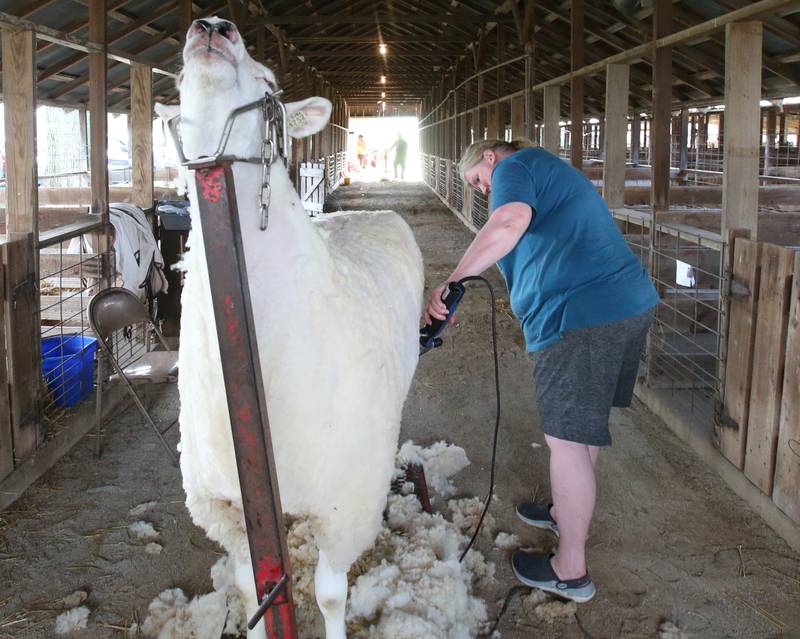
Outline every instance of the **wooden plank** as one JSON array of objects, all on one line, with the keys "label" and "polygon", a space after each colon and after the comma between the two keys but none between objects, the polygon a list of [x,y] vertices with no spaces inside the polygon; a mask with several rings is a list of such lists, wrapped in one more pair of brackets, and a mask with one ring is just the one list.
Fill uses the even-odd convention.
[{"label": "wooden plank", "polygon": [[796,524],[800,526],[800,252],[795,257],[795,262],[789,319],[781,410],[773,493],[773,499],[777,506],[793,520]]},{"label": "wooden plank", "polygon": [[624,206],[625,175],[626,169],[627,123],[627,116],[629,96],[629,65],[621,64],[608,66],[607,71],[605,113],[606,130],[604,144],[603,187],[603,196],[609,208],[619,208]]},{"label": "wooden plank", "polygon": [[35,213],[38,207],[36,149],[36,100],[35,35],[32,30],[4,30],[2,37],[4,121],[6,134],[5,147],[7,178],[7,231],[10,235],[37,232],[37,217]]},{"label": "wooden plank", "polygon": [[152,94],[152,70],[150,66],[138,64],[133,64],[130,71],[131,91],[131,114],[133,151],[132,168],[132,186],[133,204],[145,209],[152,207],[154,199],[153,180],[153,161],[152,138],[153,115]]},{"label": "wooden plank", "polygon": [[766,243],[762,245],[760,286],[754,354],[744,471],[746,476],[768,496],[772,493],[786,350],[786,340],[794,254],[792,250]]},{"label": "wooden plank", "polygon": [[[584,77],[573,77],[570,81],[570,107],[571,129],[570,158],[573,166],[581,170],[583,165],[583,127],[584,105]],[[584,66],[584,0],[571,0],[571,13],[570,17],[571,35],[571,68],[573,72]]]},{"label": "wooden plank", "polygon": [[561,86],[549,86],[544,89],[543,103],[544,113],[544,128],[543,145],[545,149],[555,154],[558,154],[560,142],[561,92]]},{"label": "wooden plank", "polygon": [[8,364],[8,370],[15,465],[31,456],[36,450],[41,422],[39,411],[40,362],[38,306],[36,292],[36,272],[33,233],[24,238],[3,244],[3,261],[5,268],[5,324]]},{"label": "wooden plank", "polygon": [[761,244],[739,237],[733,245],[734,253],[731,268],[732,277],[750,291],[750,296],[735,296],[730,298],[727,356],[724,375],[724,412],[721,422],[717,427],[717,444],[724,456],[739,469],[743,469],[750,401],[759,286]]},{"label": "wooden plank", "polygon": [[761,120],[760,105],[762,69],[761,65],[762,47],[762,26],[760,22],[744,22],[726,26],[725,81],[725,129],[723,158],[724,162],[722,206],[722,235],[726,236],[728,229],[749,228],[753,240],[757,239],[758,215],[758,182]]},{"label": "wooden plank", "polygon": [[[0,304],[0,329],[2,333],[0,337],[0,481],[8,476],[14,468],[12,423],[11,419],[6,352],[5,312],[5,304]],[[5,299],[4,267],[0,264],[0,301]]]}]

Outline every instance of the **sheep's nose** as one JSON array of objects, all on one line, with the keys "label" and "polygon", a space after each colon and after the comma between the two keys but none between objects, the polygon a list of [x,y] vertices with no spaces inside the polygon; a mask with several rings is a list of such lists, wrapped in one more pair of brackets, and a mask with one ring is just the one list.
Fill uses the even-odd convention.
[{"label": "sheep's nose", "polygon": [[236,26],[232,23],[226,22],[216,24],[216,29],[221,36],[229,40],[232,40],[233,36],[237,31]]},{"label": "sheep's nose", "polygon": [[199,19],[194,21],[190,30],[191,35],[208,33],[209,37],[215,32],[216,32],[225,39],[232,40],[237,31],[236,26],[232,23],[226,21],[212,24],[206,20]]},{"label": "sheep's nose", "polygon": [[190,34],[193,35],[204,33],[212,30],[211,24],[204,20],[195,20],[192,24],[190,30]]}]

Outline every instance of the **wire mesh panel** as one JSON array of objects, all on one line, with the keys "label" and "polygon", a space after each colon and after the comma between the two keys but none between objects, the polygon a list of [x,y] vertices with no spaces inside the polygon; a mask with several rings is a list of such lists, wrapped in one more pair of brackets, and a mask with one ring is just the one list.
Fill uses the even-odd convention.
[{"label": "wire mesh panel", "polygon": [[463,184],[457,164],[454,162],[452,166],[452,190],[450,200],[450,204],[453,209],[460,212],[463,207]]},{"label": "wire mesh panel", "polygon": [[488,197],[478,190],[474,189],[473,194],[472,221],[474,226],[479,229],[483,227],[488,220],[489,206]]},{"label": "wire mesh panel", "polygon": [[721,388],[720,376],[721,368],[722,291],[724,255],[724,244],[707,233],[695,232],[659,223],[652,229],[649,217],[615,212],[615,217],[622,222],[623,232],[631,248],[649,272],[661,299],[655,310],[646,356],[648,385],[653,388],[666,389],[677,394],[691,411],[711,420],[714,416],[714,402]]},{"label": "wire mesh panel", "polygon": [[80,235],[66,239],[42,243],[39,253],[39,279],[42,363],[44,379],[42,405],[45,420],[51,420],[64,409],[73,406],[90,394],[93,386],[95,339],[88,324],[87,312],[90,299],[102,286],[102,264],[108,257],[95,252],[89,235]]},{"label": "wire mesh panel", "polygon": [[444,198],[447,196],[447,183],[448,179],[447,162],[444,158],[439,158],[437,164],[436,187],[437,193]]}]

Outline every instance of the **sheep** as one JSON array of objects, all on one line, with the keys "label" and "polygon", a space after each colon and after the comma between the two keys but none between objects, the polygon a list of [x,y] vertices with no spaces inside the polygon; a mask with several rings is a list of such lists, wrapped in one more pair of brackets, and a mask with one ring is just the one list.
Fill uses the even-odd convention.
[{"label": "sheep", "polygon": [[[324,617],[327,639],[344,639],[348,568],[373,542],[380,528],[394,465],[402,408],[418,359],[418,331],[423,285],[422,258],[409,226],[393,211],[324,216],[315,222],[306,215],[282,161],[271,165],[271,204],[268,230],[259,230],[258,198],[261,166],[237,162],[233,168],[254,319],[282,505],[285,513],[312,515],[319,559],[315,574],[315,595]],[[179,365],[181,464],[187,507],[195,523],[229,552],[236,563],[236,581],[250,615],[257,605],[222,376],[200,220],[195,214],[185,262]],[[250,57],[234,24],[216,17],[194,22],[187,33],[180,89],[181,138],[185,155],[190,159],[212,154],[230,111],[277,89],[274,73]],[[312,135],[325,126],[332,106],[325,98],[314,97],[286,105],[291,137]],[[242,157],[259,156],[261,115],[257,109],[236,120],[226,153]],[[190,200],[197,205],[196,184],[190,179]],[[264,637],[263,623],[248,637]]]}]

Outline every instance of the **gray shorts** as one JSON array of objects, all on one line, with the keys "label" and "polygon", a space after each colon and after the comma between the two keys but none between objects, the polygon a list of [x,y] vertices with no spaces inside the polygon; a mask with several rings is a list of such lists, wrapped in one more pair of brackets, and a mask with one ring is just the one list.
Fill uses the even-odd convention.
[{"label": "gray shorts", "polygon": [[608,426],[609,415],[611,406],[626,407],[631,403],[641,357],[652,318],[652,310],[640,315],[607,324],[566,331],[562,339],[541,351],[534,353],[534,381],[542,432],[559,439],[595,446],[611,446],[611,437]]}]

